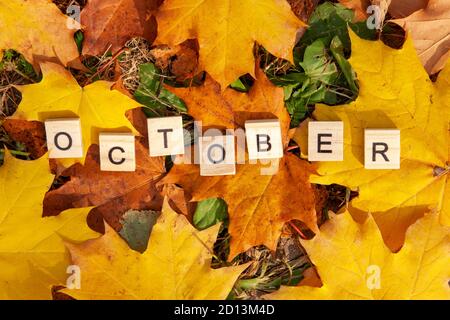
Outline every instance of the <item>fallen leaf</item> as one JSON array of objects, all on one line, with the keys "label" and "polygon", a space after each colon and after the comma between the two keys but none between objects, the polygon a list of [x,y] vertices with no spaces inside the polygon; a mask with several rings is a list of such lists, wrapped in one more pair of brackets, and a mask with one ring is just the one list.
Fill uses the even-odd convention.
[{"label": "fallen leaf", "polygon": [[6,119],[2,124],[2,126],[13,141],[19,142],[25,145],[28,153],[29,151],[31,159],[37,159],[41,157],[47,153],[46,142],[45,129],[43,123],[36,121],[29,121],[14,119]]},{"label": "fallen leaf", "polygon": [[207,75],[204,84],[198,87],[180,88],[176,88],[167,86],[165,87],[182,99],[188,105],[188,112],[195,120],[200,121],[204,127],[208,127],[232,129],[244,128],[246,120],[265,119],[271,119],[278,118],[280,122],[282,133],[283,141],[286,145],[289,140],[287,135],[290,123],[290,117],[284,105],[284,94],[283,89],[273,85],[260,68],[256,68],[256,81],[248,93],[242,93],[232,89],[228,88],[222,91],[219,83]]},{"label": "fallen leaf", "polygon": [[440,225],[438,215],[434,213],[429,213],[415,223],[408,231],[404,247],[397,253],[391,253],[384,243],[374,220],[370,216],[362,226],[354,222],[348,212],[338,215],[332,214],[331,219],[321,227],[321,232],[311,240],[300,240],[317,269],[324,284],[320,289],[306,286],[294,287],[282,287],[278,292],[265,296],[270,299],[296,299],[301,300],[346,299],[393,300],[441,299],[450,300],[450,290],[448,283],[450,276],[449,268],[450,262],[449,228]]},{"label": "fallen leaf", "polygon": [[90,148],[84,165],[78,163],[66,170],[62,175],[70,177],[70,180],[60,187],[47,193],[44,202],[44,215],[55,215],[66,209],[76,207],[97,206],[92,210],[92,214],[101,214],[110,225],[117,230],[121,229],[120,219],[125,212],[130,209],[139,210],[160,210],[162,203],[162,197],[156,188],[156,184],[165,172],[164,157],[148,157],[148,150],[141,140],[136,140],[136,172],[116,172],[100,171],[98,146],[94,145]]},{"label": "fallen leaf", "polygon": [[164,71],[169,72],[175,76],[178,81],[182,81],[194,77],[198,67],[198,48],[196,48],[195,41],[189,40],[174,47],[172,47],[165,45],[161,45],[156,47],[151,50],[151,54],[155,61],[155,66]]},{"label": "fallen leaf", "polygon": [[425,9],[427,7],[429,0],[410,0],[406,1],[402,0],[391,0],[391,3],[388,10],[389,14],[394,18],[401,18],[406,17],[421,9]]},{"label": "fallen leaf", "polygon": [[406,18],[394,20],[391,20],[409,31],[414,42],[415,47],[424,66],[429,74],[434,74],[440,71],[445,65],[450,55],[450,2],[445,0],[430,0],[426,8],[416,12]]},{"label": "fallen leaf", "polygon": [[188,39],[198,38],[200,50],[199,66],[200,70],[206,70],[224,89],[239,77],[247,73],[254,75],[254,63],[253,48],[256,41],[277,57],[293,61],[292,50],[295,44],[297,32],[304,24],[293,14],[289,5],[285,0],[255,0],[249,1],[227,0],[209,0],[205,1],[193,0],[167,0],[160,6],[156,16],[158,23],[158,33],[157,42],[173,46],[181,43]]},{"label": "fallen leaf", "polygon": [[192,223],[194,213],[196,209],[196,202],[190,202],[190,195],[186,194],[186,192],[180,187],[173,184],[167,184],[163,186],[162,195],[167,198],[169,204],[177,213],[185,215],[188,220]]},{"label": "fallen leaf", "polygon": [[156,222],[159,212],[150,210],[134,210],[130,209],[123,214],[121,221],[122,227],[119,233],[126,241],[131,249],[143,253],[147,248],[149,237],[151,233],[153,227]]},{"label": "fallen leaf", "polygon": [[[350,203],[357,209],[372,213],[388,246],[395,252],[402,246],[406,229],[420,217],[431,206],[440,212],[441,223],[450,225],[450,179],[449,175],[450,151],[449,125],[450,95],[449,89],[450,75],[450,66],[442,72],[436,84],[431,83],[417,56],[411,39],[407,39],[403,49],[397,50],[387,47],[380,41],[375,42],[362,40],[350,31],[352,42],[352,54],[350,62],[358,75],[360,90],[357,100],[348,105],[332,107],[317,104],[313,117],[320,121],[344,121],[344,162],[318,162],[317,167],[318,175],[310,177],[313,183],[326,184],[340,184],[359,192],[359,196]],[[364,132],[365,128],[396,128],[401,130],[401,168],[397,170],[365,170],[364,165]],[[307,150],[306,124],[298,129],[294,138],[299,144],[303,153]]]},{"label": "fallen leaf", "polygon": [[[79,86],[71,74],[61,66],[51,63],[42,63],[41,68],[44,76],[40,83],[27,85],[18,87],[22,94],[22,100],[13,118],[43,121],[50,118],[72,118],[80,117],[85,156],[89,146],[98,142],[98,136],[100,132],[117,131],[121,132],[125,130],[138,134],[125,115],[126,111],[139,107],[138,103],[117,91],[110,89],[113,84],[105,81],[97,81],[83,88]],[[67,166],[81,160],[74,159],[59,159]]]},{"label": "fallen leaf", "polygon": [[133,37],[142,37],[146,39],[151,43],[156,38],[156,22],[149,12],[157,8],[157,0],[89,0],[81,13],[81,20],[83,27],[85,39],[83,45],[83,55],[98,55],[102,54],[108,49],[114,54],[123,47],[126,42]]},{"label": "fallen leaf", "polygon": [[203,231],[198,231],[190,225],[184,216],[176,214],[166,202],[161,215],[153,228],[147,250],[143,254],[130,250],[125,241],[118,236],[115,231],[107,227],[105,236],[79,245],[67,244],[72,256],[73,263],[80,266],[83,271],[80,290],[74,290],[64,289],[63,292],[77,299],[130,299],[134,300],[173,299],[193,300],[206,299],[217,300],[226,298],[238,277],[248,265],[215,269],[211,269],[212,248],[215,242],[220,224]]},{"label": "fallen leaf", "polygon": [[68,240],[80,242],[97,236],[98,235],[87,227],[86,218],[90,208],[68,210],[56,217],[50,217],[42,218],[42,201],[53,180],[53,175],[49,173],[48,161],[46,156],[34,161],[24,161],[16,159],[6,152],[4,165],[0,167],[0,299],[51,299],[51,285],[62,285],[66,283],[67,276],[66,269],[69,262],[69,256],[61,238],[63,237]]},{"label": "fallen leaf", "polygon": [[371,0],[339,0],[339,3],[350,9],[354,10],[355,14],[355,21],[363,21],[367,19],[368,15],[367,11],[366,11],[368,6],[370,6],[371,2]]},{"label": "fallen leaf", "polygon": [[313,171],[313,167],[307,162],[302,160],[289,152],[280,160],[278,172],[273,175],[262,175],[265,166],[261,164],[247,164],[237,165],[236,175],[228,176],[216,176],[210,177],[200,176],[198,165],[182,164],[175,165],[161,183],[175,183],[181,185],[185,191],[192,195],[191,201],[198,201],[210,198],[221,198],[226,201],[230,218],[229,231],[231,236],[230,247],[230,260],[238,254],[254,246],[262,244],[273,250],[276,248],[277,242],[285,222],[295,219],[302,221],[313,231],[317,231],[317,220],[315,206],[314,188],[309,182],[309,176]]},{"label": "fallen leaf", "polygon": [[41,61],[55,60],[67,65],[79,56],[78,50],[74,38],[74,33],[80,28],[77,22],[61,13],[56,5],[47,0],[9,0],[0,2],[0,29],[3,30],[0,34],[0,59],[4,50],[9,49],[13,49],[23,54],[25,58],[37,68]]},{"label": "fallen leaf", "polygon": [[303,21],[308,21],[309,18],[318,4],[320,0],[287,0],[291,7],[291,8],[295,15]]}]

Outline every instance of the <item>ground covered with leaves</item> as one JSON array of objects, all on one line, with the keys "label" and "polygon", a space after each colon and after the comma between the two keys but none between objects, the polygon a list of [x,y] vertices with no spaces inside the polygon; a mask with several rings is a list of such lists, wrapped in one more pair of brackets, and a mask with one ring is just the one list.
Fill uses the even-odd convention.
[{"label": "ground covered with leaves", "polygon": [[[450,299],[450,66],[448,60],[450,44],[450,4],[447,0],[412,1],[390,0],[263,0],[257,1],[133,0],[12,0],[0,2],[0,294],[0,299]],[[201,177],[198,165],[173,163],[170,157],[149,157],[146,118],[182,116],[184,129],[195,132],[194,120],[221,130],[243,128],[246,120],[279,118],[284,152],[275,174],[261,175],[264,164],[238,164],[236,175]],[[365,170],[363,133],[365,128],[396,128],[402,131],[400,170]],[[44,120],[63,117],[80,118],[85,148],[82,159],[48,159]],[[343,121],[345,150],[343,162],[308,162],[307,131],[310,121]],[[101,172],[98,135],[100,131],[131,131],[136,137],[136,172]],[[185,139],[185,146],[195,149],[197,141]]]}]

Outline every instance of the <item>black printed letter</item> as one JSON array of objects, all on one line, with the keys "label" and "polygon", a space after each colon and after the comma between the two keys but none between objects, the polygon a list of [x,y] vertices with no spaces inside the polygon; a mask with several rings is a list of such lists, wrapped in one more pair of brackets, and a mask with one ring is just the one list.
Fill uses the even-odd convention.
[{"label": "black printed letter", "polygon": [[318,134],[318,139],[317,152],[320,153],[332,153],[332,150],[323,150],[322,147],[324,145],[330,145],[333,143],[330,141],[322,141],[322,138],[331,138],[332,136],[332,134],[330,133],[326,134]]},{"label": "black printed letter", "polygon": [[[388,145],[385,143],[379,142],[375,142],[373,143],[372,154],[372,161],[375,162],[376,160],[376,154],[378,154],[382,155],[382,156],[386,162],[388,162],[390,161],[386,155],[385,153],[388,151]],[[377,147],[380,146],[384,148],[381,150],[377,150]]]},{"label": "black printed letter", "polygon": [[[72,146],[72,138],[68,133],[64,132],[60,132],[56,134],[54,138],[54,143],[56,147],[60,150],[65,151],[69,150]],[[68,140],[68,143],[66,147],[63,147],[59,145],[59,137],[61,136],[66,136]]]},{"label": "black printed letter", "polygon": [[123,153],[125,153],[125,150],[121,147],[115,146],[117,147],[114,147],[109,150],[108,157],[110,162],[116,165],[120,165],[124,163],[126,159],[124,158],[123,158],[119,160],[114,160],[113,156],[112,155],[114,151],[118,150],[122,152]]},{"label": "black printed letter", "polygon": [[169,132],[173,132],[173,129],[158,129],[157,132],[162,133],[160,132],[164,133],[164,148],[168,148],[168,144],[167,133]]},{"label": "black printed letter", "polygon": [[[271,150],[272,146],[270,142],[270,136],[266,134],[258,134],[256,135],[257,139],[257,151],[260,152],[267,152]],[[267,146],[265,149],[261,148],[261,144],[263,143],[267,145]],[[265,141],[261,141],[260,137],[261,138],[265,138]]]}]

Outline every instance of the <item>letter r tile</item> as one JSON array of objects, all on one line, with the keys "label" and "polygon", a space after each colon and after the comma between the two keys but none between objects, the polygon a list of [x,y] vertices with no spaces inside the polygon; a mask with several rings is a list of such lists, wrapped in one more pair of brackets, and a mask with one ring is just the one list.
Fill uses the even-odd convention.
[{"label": "letter r tile", "polygon": [[396,129],[365,129],[365,156],[364,154],[365,162],[365,169],[400,169],[400,158],[401,154],[400,151],[401,147],[400,134],[400,130]]}]

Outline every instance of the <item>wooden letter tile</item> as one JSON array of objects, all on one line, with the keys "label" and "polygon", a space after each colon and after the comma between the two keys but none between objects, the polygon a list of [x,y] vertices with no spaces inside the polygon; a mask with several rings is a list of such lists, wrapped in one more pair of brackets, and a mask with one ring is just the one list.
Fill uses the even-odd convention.
[{"label": "wooden letter tile", "polygon": [[235,137],[231,135],[226,135],[224,136],[208,136],[200,137],[199,142],[200,164],[200,176],[212,176],[233,175],[236,173],[235,152]]},{"label": "wooden letter tile", "polygon": [[184,154],[185,147],[184,142],[183,125],[181,116],[176,116],[174,117],[152,118],[147,119],[148,127],[148,132],[150,156],[156,156],[179,155]]},{"label": "wooden letter tile", "polygon": [[83,158],[83,150],[81,126],[80,119],[50,119],[45,121],[45,125],[47,144],[49,151],[49,158]]},{"label": "wooden letter tile", "polygon": [[308,125],[308,161],[343,161],[344,155],[344,144],[343,140],[344,134],[344,127],[343,122],[337,121],[311,121]]},{"label": "wooden letter tile", "polygon": [[256,120],[246,121],[245,125],[249,158],[249,160],[266,159],[275,159],[283,157],[283,147],[282,143],[280,123],[277,119],[272,120]]},{"label": "wooden letter tile", "polygon": [[129,133],[100,133],[99,137],[100,147],[100,165],[101,171],[116,171],[131,172],[136,170],[135,147],[135,138],[133,134]]},{"label": "wooden letter tile", "polygon": [[401,144],[400,139],[400,130],[394,129],[365,129],[365,169],[400,169],[400,148]]}]

